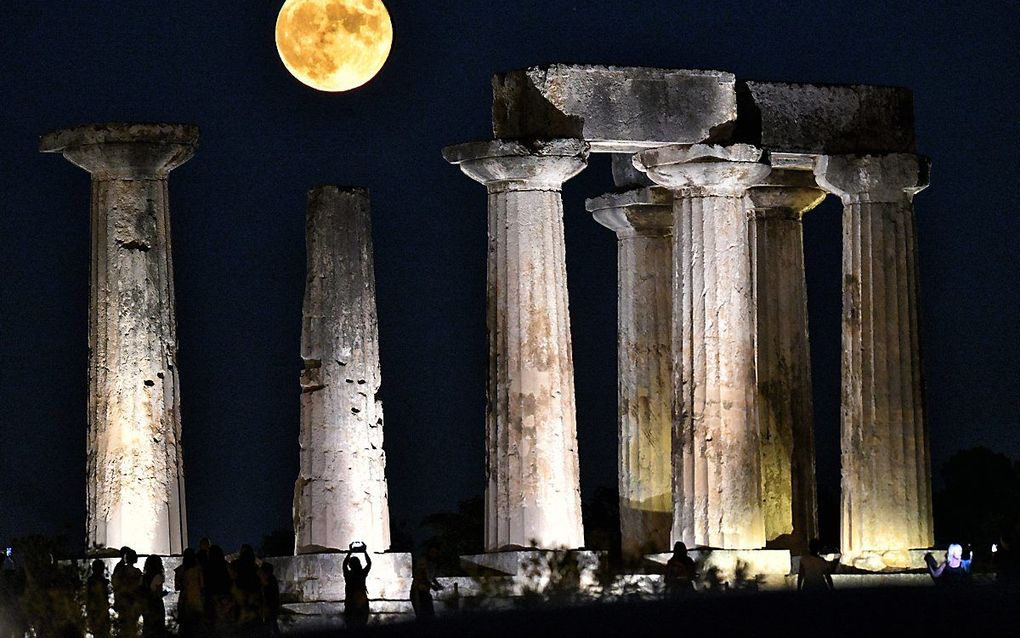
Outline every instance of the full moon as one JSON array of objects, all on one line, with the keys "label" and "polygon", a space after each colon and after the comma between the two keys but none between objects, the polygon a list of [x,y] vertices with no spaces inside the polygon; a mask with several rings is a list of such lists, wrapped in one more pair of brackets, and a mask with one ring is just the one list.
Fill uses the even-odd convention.
[{"label": "full moon", "polygon": [[280,12],[276,25],[276,43],[279,54],[286,68],[302,83],[321,91],[338,92],[351,90],[368,82],[381,70],[390,52],[393,36],[392,25],[387,9],[380,0],[286,0]]}]

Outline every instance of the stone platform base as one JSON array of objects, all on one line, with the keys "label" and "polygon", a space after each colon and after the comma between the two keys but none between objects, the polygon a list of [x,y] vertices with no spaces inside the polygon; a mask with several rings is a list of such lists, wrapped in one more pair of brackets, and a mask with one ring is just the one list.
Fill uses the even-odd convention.
[{"label": "stone platform base", "polygon": [[[782,589],[786,587],[786,576],[793,572],[790,550],[762,549],[751,550],[695,549],[689,551],[690,557],[695,561],[702,585],[706,587],[725,586],[733,587],[752,586],[765,589]],[[671,557],[673,553],[661,553],[646,556],[646,560],[664,566]]]}]

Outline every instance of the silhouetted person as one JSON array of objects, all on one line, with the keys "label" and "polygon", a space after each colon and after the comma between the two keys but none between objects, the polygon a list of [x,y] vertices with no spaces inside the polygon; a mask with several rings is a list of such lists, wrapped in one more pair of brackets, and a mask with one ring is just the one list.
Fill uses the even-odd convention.
[{"label": "silhouetted person", "polygon": [[439,583],[435,576],[435,564],[438,554],[438,548],[433,546],[428,549],[426,556],[421,557],[416,561],[413,569],[410,596],[410,600],[417,620],[429,620],[435,618],[435,613],[432,592],[442,590],[443,586]]},{"label": "silhouetted person", "polygon": [[197,551],[196,552],[196,558],[200,567],[205,571],[208,561],[208,557],[211,546],[211,540],[207,537],[202,537],[199,542]]},{"label": "silhouetted person", "polygon": [[230,621],[232,605],[231,596],[231,580],[222,548],[213,544],[209,549],[203,576],[205,598],[204,605],[206,622],[213,627]]},{"label": "silhouetted person", "polygon": [[253,548],[245,543],[241,548],[237,559],[231,563],[233,586],[231,592],[234,603],[235,619],[242,629],[246,630],[257,624],[260,618],[261,598],[261,586],[255,554]]},{"label": "silhouetted person", "polygon": [[137,561],[137,553],[129,547],[121,547],[121,560],[115,567],[111,577],[111,581],[114,598],[114,609],[118,615],[117,625],[119,637],[129,637],[137,635],[138,620],[142,613],[142,602],[140,598],[142,582],[142,573],[135,565]]},{"label": "silhouetted person", "polygon": [[694,561],[690,558],[686,545],[678,540],[674,545],[672,557],[667,561],[664,576],[664,582],[667,595],[672,596],[679,596],[694,592],[694,581],[696,577],[696,569]]},{"label": "silhouetted person", "polygon": [[960,544],[952,544],[948,547],[945,559],[941,564],[935,565],[935,561],[930,552],[924,556],[932,577],[939,586],[956,587],[968,584],[970,580],[970,572],[972,553],[967,559],[963,559],[963,550]]},{"label": "silhouetted person", "polygon": [[142,635],[147,638],[158,638],[166,635],[165,617],[166,613],[163,598],[165,594],[163,587],[165,580],[164,568],[160,556],[150,555],[145,560],[142,578],[141,595],[144,605],[142,614],[143,622]]},{"label": "silhouetted person", "polygon": [[834,564],[820,557],[822,546],[819,539],[811,539],[809,543],[809,554],[800,558],[798,574],[797,589],[803,591],[830,591],[834,588],[831,575],[835,568]]},{"label": "silhouetted person", "polygon": [[189,548],[184,551],[181,564],[175,571],[175,589],[180,592],[177,607],[178,620],[181,636],[193,636],[198,634],[201,626],[204,607],[203,592],[203,571],[197,560],[197,556],[194,550]]},{"label": "silhouetted person", "polygon": [[264,561],[259,567],[259,575],[261,594],[261,621],[267,635],[275,637],[280,635],[278,620],[280,608],[280,597],[279,584],[274,574],[274,565]]},{"label": "silhouetted person", "polygon": [[[372,562],[364,542],[356,547],[356,543],[351,543],[342,565],[343,574],[345,582],[345,598],[344,615],[347,626],[352,627],[362,627],[366,625],[369,615],[369,602],[366,583],[367,576],[371,569]],[[360,552],[365,556],[366,565],[362,567],[360,560],[352,555],[356,551]]]},{"label": "silhouetted person", "polygon": [[1020,558],[1015,541],[1017,532],[1012,531],[1002,535],[994,553],[994,564],[997,584],[1015,587],[1020,586]]},{"label": "silhouetted person", "polygon": [[105,574],[105,563],[101,560],[96,558],[91,564],[91,572],[86,582],[86,590],[85,603],[87,627],[95,638],[109,638],[111,630],[111,622],[109,601],[110,589],[110,583]]}]

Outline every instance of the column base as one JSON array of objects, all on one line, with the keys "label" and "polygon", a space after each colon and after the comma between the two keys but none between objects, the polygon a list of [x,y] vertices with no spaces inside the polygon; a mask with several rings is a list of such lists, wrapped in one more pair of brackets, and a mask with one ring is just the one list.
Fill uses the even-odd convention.
[{"label": "column base", "polygon": [[[786,577],[793,571],[790,550],[760,549],[719,549],[701,548],[689,550],[689,556],[695,561],[701,584],[707,587],[727,586],[737,588],[749,585],[768,588],[782,588]],[[671,557],[672,552],[647,555],[646,560],[664,566]]]},{"label": "column base", "polygon": [[[265,561],[274,564],[275,575],[280,584],[281,597],[295,603],[338,603],[344,600],[345,592],[342,564],[347,553],[318,553],[284,557],[267,557]],[[369,599],[373,601],[408,601],[412,574],[412,555],[408,553],[373,553],[371,570],[366,583]]]},{"label": "column base", "polygon": [[883,550],[867,550],[842,554],[839,558],[841,564],[858,570],[874,572],[913,570],[914,569],[927,569],[924,557],[929,552],[936,556],[936,560],[941,560],[941,554],[945,553],[945,549],[931,549]]},{"label": "column base", "polygon": [[587,592],[597,586],[601,563],[607,558],[607,552],[587,550],[553,550],[527,549],[460,556],[461,565],[471,576],[511,576],[511,591],[505,593],[512,595],[522,595],[529,592],[546,593],[553,589],[566,591]]}]

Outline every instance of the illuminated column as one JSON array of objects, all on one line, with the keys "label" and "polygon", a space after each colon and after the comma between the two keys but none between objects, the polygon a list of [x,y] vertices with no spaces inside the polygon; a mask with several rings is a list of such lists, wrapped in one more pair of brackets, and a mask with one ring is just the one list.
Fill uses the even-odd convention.
[{"label": "illuminated column", "polygon": [[928,160],[908,153],[873,156],[822,156],[814,169],[819,184],[843,200],[842,508],[841,544],[844,562],[874,563],[879,557],[885,566],[902,566],[909,563],[905,549],[929,547],[933,542],[929,451],[923,409],[918,320],[918,291],[913,196],[928,185]]},{"label": "illuminated column", "polygon": [[130,546],[142,554],[180,554],[187,545],[179,392],[167,181],[169,172],[189,159],[198,145],[197,127],[173,124],[112,124],[85,126],[44,135],[39,150],[62,153],[65,158],[92,174],[91,232],[92,246],[89,327],[89,418],[87,472],[87,546],[91,548]]},{"label": "illuminated column", "polygon": [[570,139],[534,143],[499,141],[466,144],[445,148],[444,157],[488,188],[488,308],[489,360],[486,445],[487,473],[485,550],[490,551],[529,546],[534,542],[541,548],[579,548],[584,544],[580,502],[573,373],[563,231],[561,185],[579,172],[587,165],[588,144]]},{"label": "illuminated column", "polygon": [[587,208],[598,222],[616,233],[618,240],[618,394],[620,527],[623,554],[631,558],[668,550],[673,519],[671,439],[672,435],[672,365],[671,356],[672,268],[672,194],[663,188],[642,188],[588,200]]},{"label": "illuminated column", "polygon": [[297,554],[339,549],[344,550],[354,541],[364,541],[372,551],[385,551],[390,545],[388,498],[383,445],[383,409],[376,396],[381,383],[369,195],[365,189],[324,186],[309,191],[306,229],[307,273],[303,313],[301,352],[304,368],[301,373],[300,468],[295,487],[293,513]]},{"label": "illuminated column", "polygon": [[746,203],[751,212],[750,229],[755,297],[757,398],[761,443],[763,503],[766,538],[768,544],[804,552],[810,540],[817,536],[817,511],[808,319],[803,248],[802,216],[820,203],[827,194],[816,185],[812,172],[774,170],[763,184],[749,189]]},{"label": "illuminated column", "polygon": [[724,549],[754,549],[766,547],[761,495],[760,446],[755,410],[756,397],[751,254],[748,223],[743,198],[748,187],[760,183],[771,171],[762,151],[750,146],[677,145],[643,151],[635,156],[635,165],[656,182],[674,191],[673,305],[672,318],[675,419],[673,445],[674,507],[673,540]]}]

